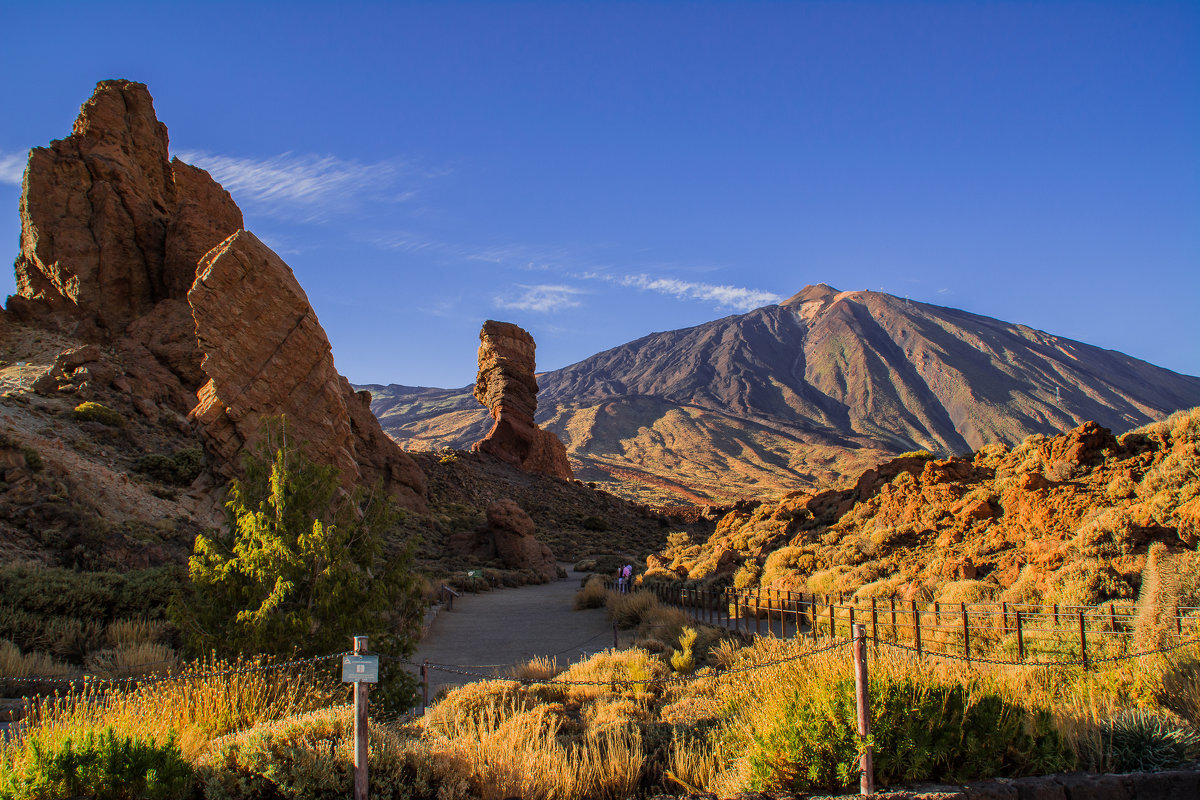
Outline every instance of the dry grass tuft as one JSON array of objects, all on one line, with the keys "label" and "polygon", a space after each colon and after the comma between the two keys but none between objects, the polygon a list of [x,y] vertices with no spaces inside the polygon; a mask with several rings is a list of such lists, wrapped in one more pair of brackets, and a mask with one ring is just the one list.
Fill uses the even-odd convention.
[{"label": "dry grass tuft", "polygon": [[562,672],[562,668],[558,667],[557,657],[538,656],[522,664],[513,667],[510,671],[511,676],[517,680],[547,682]]},{"label": "dry grass tuft", "polygon": [[581,610],[605,607],[610,601],[610,593],[605,587],[605,579],[597,574],[589,577],[585,584],[575,595],[573,599],[573,610]]}]

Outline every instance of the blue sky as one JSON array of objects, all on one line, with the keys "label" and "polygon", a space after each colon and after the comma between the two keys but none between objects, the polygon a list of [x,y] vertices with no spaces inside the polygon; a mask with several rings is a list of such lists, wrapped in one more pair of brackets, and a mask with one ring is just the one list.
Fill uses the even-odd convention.
[{"label": "blue sky", "polygon": [[[535,334],[539,369],[554,369],[650,332],[688,326],[776,301],[818,281],[844,289],[877,289],[1016,322],[1124,352],[1187,374],[1200,375],[1200,3],[302,3],[22,3],[0,0],[0,211],[0,239],[17,252],[19,183],[26,149],[64,136],[97,80],[121,77],[147,82],[176,154],[209,169],[235,195],[251,228],[291,264],[330,335],[338,368],[353,381],[460,387],[474,380],[478,328],[488,317],[516,322]],[[13,292],[12,271],[1,270],[0,291]]]}]

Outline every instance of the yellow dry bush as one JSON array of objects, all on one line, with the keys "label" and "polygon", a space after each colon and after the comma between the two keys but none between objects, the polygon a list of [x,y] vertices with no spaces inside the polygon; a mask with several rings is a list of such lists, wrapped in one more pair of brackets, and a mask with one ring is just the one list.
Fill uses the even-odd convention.
[{"label": "yellow dry bush", "polygon": [[937,596],[937,601],[944,604],[959,604],[963,603],[970,604],[988,601],[997,588],[993,585],[979,580],[961,580],[947,583],[942,586]]},{"label": "yellow dry bush", "polygon": [[545,682],[559,674],[563,670],[558,665],[556,657],[539,656],[514,667],[510,670],[511,677],[519,680]]},{"label": "yellow dry bush", "polygon": [[467,720],[449,736],[435,734],[429,740],[429,747],[436,757],[452,757],[464,764],[474,793],[482,800],[498,800],[514,796],[534,800],[601,800],[623,798],[635,793],[645,760],[640,733],[635,729],[612,727],[564,740],[557,735],[562,722],[555,709],[544,705],[527,710],[498,715],[488,711]]},{"label": "yellow dry bush", "polygon": [[592,575],[575,595],[573,599],[573,610],[581,610],[605,607],[609,600],[610,593],[605,587],[605,579],[598,575]]},{"label": "yellow dry bush", "polygon": [[516,713],[534,705],[536,701],[530,697],[528,692],[519,682],[508,680],[491,680],[470,683],[449,691],[444,698],[432,706],[425,715],[424,723],[428,728],[447,734],[465,725],[470,725],[472,720],[486,714],[495,719],[502,719],[506,714]]},{"label": "yellow dry bush", "polygon": [[116,735],[145,737],[160,743],[175,735],[185,758],[193,759],[215,738],[262,723],[321,708],[345,699],[345,689],[331,669],[317,668],[249,669],[264,664],[258,661],[227,661],[214,659],[194,662],[174,676],[182,679],[147,683],[126,691],[106,691],[107,685],[73,690],[64,695],[42,697],[32,702],[21,738],[8,746],[4,754],[13,764],[22,764],[38,747],[44,752],[53,751],[64,738],[81,736],[86,732],[111,727]]},{"label": "yellow dry bush", "polygon": [[[654,657],[646,650],[636,648],[621,651],[606,650],[585,661],[573,665],[551,682],[567,685],[566,693],[569,698],[575,701],[589,700],[613,694],[642,695],[649,693],[657,682],[668,676],[669,670],[662,661]],[[568,685],[576,682],[591,682],[597,685]]]},{"label": "yellow dry bush", "polygon": [[[353,788],[354,741],[353,709],[346,704],[267,723],[215,740],[197,760],[196,776],[208,800],[240,800],[247,797],[308,797],[351,796]],[[466,800],[472,796],[467,764],[447,753],[435,758],[417,730],[373,721],[368,742],[371,795],[382,797],[436,797],[440,800]]]},{"label": "yellow dry bush", "polygon": [[146,675],[168,673],[176,668],[178,660],[174,650],[168,646],[149,641],[141,641],[122,645],[90,654],[86,662],[89,671],[101,677],[116,679],[138,677]]},{"label": "yellow dry bush", "polygon": [[617,697],[600,699],[587,705],[583,712],[583,718],[588,730],[599,730],[615,727],[619,728],[630,727],[649,719],[649,713],[644,705],[628,697]]},{"label": "yellow dry bush", "polygon": [[[0,638],[0,676],[11,677],[29,677],[33,676],[58,678],[65,677],[72,677],[79,674],[79,670],[70,665],[56,660],[44,653],[23,653],[18,646],[7,640]],[[5,683],[0,677],[0,687]]]},{"label": "yellow dry bush", "polygon": [[105,636],[110,647],[116,648],[129,647],[145,643],[162,643],[167,635],[167,626],[165,622],[158,620],[136,619],[125,619],[114,621],[108,625],[105,631]]}]

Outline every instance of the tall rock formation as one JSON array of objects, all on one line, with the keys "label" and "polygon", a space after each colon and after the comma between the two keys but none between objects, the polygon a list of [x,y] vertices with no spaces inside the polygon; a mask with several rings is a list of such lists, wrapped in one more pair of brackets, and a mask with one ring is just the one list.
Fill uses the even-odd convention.
[{"label": "tall rock formation", "polygon": [[154,418],[164,406],[199,421],[220,473],[227,477],[239,471],[241,451],[254,440],[261,417],[286,413],[313,457],[341,469],[345,486],[382,481],[402,506],[419,511],[425,507],[425,477],[415,462],[385,435],[370,410],[370,394],[356,391],[335,371],[329,341],[289,267],[243,227],[242,213],[228,193],[203,170],[169,157],[167,128],[157,120],[147,86],[124,80],[101,81],[82,108],[69,137],[31,151],[21,196],[21,249],[15,263],[18,294],[8,299],[8,310],[19,319],[113,346],[125,371],[118,382],[141,413]]},{"label": "tall rock formation", "polygon": [[295,438],[308,443],[309,456],[340,469],[345,487],[382,480],[404,507],[424,509],[425,479],[415,462],[386,437],[369,411],[370,393],[355,393],[334,367],[330,343],[307,298],[289,267],[253,234],[242,229],[205,255],[188,296],[203,357],[201,367],[209,379],[201,389],[193,417],[202,423],[212,449],[229,465],[255,440],[264,416],[287,414]]},{"label": "tall rock formation", "polygon": [[146,85],[122,80],[100,82],[91,98],[83,104],[71,136],[31,150],[20,205],[22,225],[21,251],[15,262],[18,297],[14,307],[31,314],[50,312],[64,323],[74,323],[75,332],[95,338],[114,338],[163,299],[184,300],[195,276],[196,264],[206,251],[243,226],[242,214],[230,196],[205,171],[169,158],[167,129],[157,118]]},{"label": "tall rock formation", "polygon": [[564,444],[552,433],[539,429],[534,420],[537,404],[538,385],[535,375],[535,342],[530,334],[514,324],[487,320],[481,329],[478,356],[479,369],[473,396],[487,408],[495,422],[487,435],[471,449],[491,454],[522,469],[568,480],[573,479]]}]

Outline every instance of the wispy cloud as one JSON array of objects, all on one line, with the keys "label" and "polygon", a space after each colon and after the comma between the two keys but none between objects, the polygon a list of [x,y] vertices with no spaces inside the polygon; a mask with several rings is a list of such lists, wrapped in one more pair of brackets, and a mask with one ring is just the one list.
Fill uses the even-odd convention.
[{"label": "wispy cloud", "polygon": [[514,297],[495,297],[495,305],[500,308],[539,312],[553,312],[579,306],[580,302],[576,297],[587,292],[581,289],[564,285],[518,285],[517,289],[524,290]]},{"label": "wispy cloud", "polygon": [[[576,281],[598,281],[623,287],[653,291],[682,300],[709,303],[719,309],[725,308],[743,312],[784,301],[782,296],[763,290],[667,277],[655,277],[648,274],[626,274],[609,266],[601,266],[590,258],[568,248],[514,244],[484,246],[452,243],[433,239],[412,231],[397,231],[372,238],[372,243],[381,248],[435,256],[441,259],[464,261],[480,261],[512,269],[553,272]],[[495,298],[496,305],[503,308],[538,311],[550,311],[580,305],[573,297],[584,290],[563,285],[519,285],[525,291],[517,297]]]},{"label": "wispy cloud", "polygon": [[27,160],[28,152],[22,153],[0,153],[0,183],[21,186]]},{"label": "wispy cloud", "polygon": [[549,271],[563,268],[572,261],[572,253],[565,248],[539,247],[520,244],[488,245],[461,244],[441,241],[413,231],[394,231],[370,238],[371,243],[380,248],[415,253],[431,254],[466,261],[476,261],[530,271]]},{"label": "wispy cloud", "polygon": [[655,278],[643,274],[625,276],[614,279],[619,285],[653,291],[683,299],[712,302],[719,306],[745,312],[764,306],[781,302],[785,298],[774,293],[756,289],[681,280],[672,278]]},{"label": "wispy cloud", "polygon": [[349,211],[366,200],[401,202],[414,196],[413,185],[401,186],[407,178],[411,184],[415,174],[403,161],[394,160],[366,163],[325,155],[284,153],[264,160],[214,154],[202,151],[185,151],[175,154],[181,159],[209,171],[239,203],[254,204],[262,211],[273,216],[313,221],[325,219],[336,213]]}]

